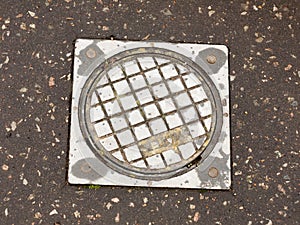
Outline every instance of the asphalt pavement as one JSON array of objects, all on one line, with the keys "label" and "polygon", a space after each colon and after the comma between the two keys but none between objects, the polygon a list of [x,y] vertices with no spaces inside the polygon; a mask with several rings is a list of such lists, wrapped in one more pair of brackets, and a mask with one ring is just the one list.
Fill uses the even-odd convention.
[{"label": "asphalt pavement", "polygon": [[[300,115],[299,111],[300,95],[300,44],[300,2],[296,0],[283,1],[267,0],[254,1],[180,0],[166,1],[142,0],[79,0],[60,0],[25,1],[14,0],[0,2],[0,175],[0,225],[21,224],[67,224],[126,224],[130,225],[237,224],[285,224],[290,225],[299,224],[300,219],[299,200],[299,183]],[[88,38],[177,42],[226,44],[230,50],[230,77],[232,152],[232,189],[228,191],[216,191],[154,188],[96,187],[69,185],[67,180],[68,151],[74,41],[78,38]]]}]

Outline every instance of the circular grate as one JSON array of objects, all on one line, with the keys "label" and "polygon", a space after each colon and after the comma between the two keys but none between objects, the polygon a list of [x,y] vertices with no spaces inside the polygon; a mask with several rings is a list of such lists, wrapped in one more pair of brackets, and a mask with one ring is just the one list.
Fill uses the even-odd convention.
[{"label": "circular grate", "polygon": [[219,135],[221,125],[220,115],[222,115],[219,96],[213,83],[201,68],[189,59],[175,52],[154,48],[146,48],[126,51],[116,55],[100,65],[87,80],[82,90],[79,105],[79,117],[81,129],[90,147],[100,159],[113,169],[127,175],[147,179],[161,179],[177,175],[188,171],[195,161],[200,161],[203,151],[211,151],[215,144],[216,135]]}]

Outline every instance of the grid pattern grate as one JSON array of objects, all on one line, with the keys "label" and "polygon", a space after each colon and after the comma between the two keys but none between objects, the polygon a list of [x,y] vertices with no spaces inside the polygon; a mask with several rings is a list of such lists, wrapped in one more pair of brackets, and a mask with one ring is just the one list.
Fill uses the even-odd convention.
[{"label": "grid pattern grate", "polygon": [[198,69],[197,65],[189,64],[189,59],[183,58],[175,52],[163,54],[150,50],[148,52],[133,54],[129,51],[110,58],[96,69],[86,82],[81,94],[79,105],[79,117],[81,129],[91,149],[109,166],[120,172],[131,175],[154,179],[168,174],[180,173],[188,169],[207,147],[213,138],[216,127],[216,111],[214,93],[209,82],[203,73]]},{"label": "grid pattern grate", "polygon": [[99,142],[105,151],[121,163],[141,169],[149,170],[166,169],[171,166],[180,168],[188,163],[192,156],[204,150],[205,144],[210,137],[212,118],[212,107],[211,102],[203,88],[203,84],[195,74],[182,64],[164,58],[151,56],[153,57],[139,57],[119,62],[113,67],[102,73],[92,92],[89,113],[91,127],[95,132],[94,141]]}]

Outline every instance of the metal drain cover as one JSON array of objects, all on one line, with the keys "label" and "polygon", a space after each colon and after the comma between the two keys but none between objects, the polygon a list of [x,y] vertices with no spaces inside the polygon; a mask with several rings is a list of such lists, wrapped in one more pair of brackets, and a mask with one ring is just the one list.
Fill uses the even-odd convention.
[{"label": "metal drain cover", "polygon": [[228,54],[227,47],[219,45],[176,44],[157,42],[127,42],[107,40],[89,40],[79,39],[76,43],[74,66],[74,75],[70,142],[69,173],[68,179],[70,183],[79,184],[119,185],[134,186],[171,187],[228,189],[230,185],[230,143],[229,120]]}]

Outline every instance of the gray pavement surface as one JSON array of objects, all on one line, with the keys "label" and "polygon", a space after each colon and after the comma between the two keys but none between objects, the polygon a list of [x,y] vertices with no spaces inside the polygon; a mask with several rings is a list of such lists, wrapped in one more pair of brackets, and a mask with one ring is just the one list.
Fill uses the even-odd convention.
[{"label": "gray pavement surface", "polygon": [[[299,139],[300,123],[299,107],[300,89],[299,42],[300,2],[296,0],[284,1],[228,1],[204,0],[198,1],[110,0],[61,0],[23,1],[0,1],[0,191],[0,225],[13,224],[127,224],[132,225],[179,224],[299,224],[299,155],[300,143]],[[68,185],[66,177],[68,148],[70,101],[72,81],[72,61],[75,38],[113,38],[123,40],[153,40],[178,42],[226,44],[230,50],[230,60],[233,182],[231,191],[204,191],[194,190],[108,187],[92,188],[85,186]]]}]

